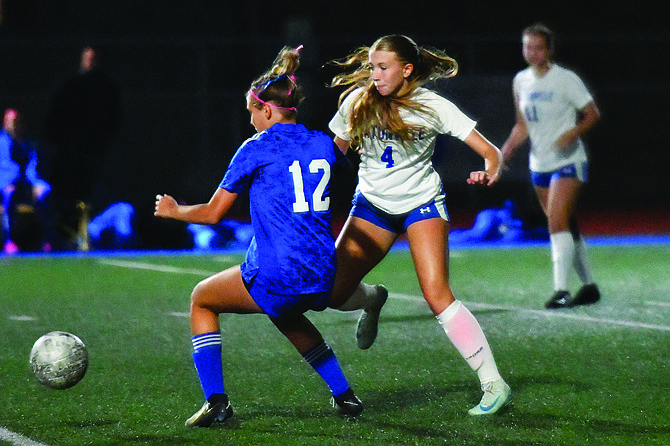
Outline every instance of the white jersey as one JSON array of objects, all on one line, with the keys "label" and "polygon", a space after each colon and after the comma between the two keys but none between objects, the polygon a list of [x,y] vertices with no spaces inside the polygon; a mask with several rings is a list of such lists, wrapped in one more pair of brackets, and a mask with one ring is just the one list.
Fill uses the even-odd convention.
[{"label": "white jersey", "polygon": [[538,77],[530,67],[516,74],[513,85],[519,108],[527,127],[531,148],[529,158],[530,170],[538,172],[549,172],[569,164],[585,162],[587,158],[584,143],[578,138],[571,147],[561,150],[555,144],[559,137],[576,124],[577,112],[594,100],[581,80],[574,72],[554,64],[544,76]]},{"label": "white jersey", "polygon": [[[417,88],[411,99],[432,110],[432,116],[403,108],[399,114],[406,124],[420,126],[412,141],[401,141],[394,135],[384,129],[378,128],[370,135],[364,137],[359,170],[359,180],[358,189],[370,203],[390,214],[404,214],[430,201],[442,192],[442,185],[440,176],[434,169],[431,161],[435,147],[437,134],[447,134],[463,140],[470,134],[477,124],[457,108],[453,103],[433,92],[424,88]],[[336,136],[349,142],[349,117],[353,100],[362,93],[362,89],[356,89],[346,97],[338,111],[329,123],[329,127]]]}]

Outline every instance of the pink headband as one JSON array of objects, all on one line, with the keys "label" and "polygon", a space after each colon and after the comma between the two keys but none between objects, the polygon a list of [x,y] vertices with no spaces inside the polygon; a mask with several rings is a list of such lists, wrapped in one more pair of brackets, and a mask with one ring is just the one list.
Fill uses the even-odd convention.
[{"label": "pink headband", "polygon": [[297,111],[297,107],[283,107],[264,101],[257,96],[251,89],[249,93],[252,97],[262,104],[267,105],[273,108],[280,109],[284,110]]}]

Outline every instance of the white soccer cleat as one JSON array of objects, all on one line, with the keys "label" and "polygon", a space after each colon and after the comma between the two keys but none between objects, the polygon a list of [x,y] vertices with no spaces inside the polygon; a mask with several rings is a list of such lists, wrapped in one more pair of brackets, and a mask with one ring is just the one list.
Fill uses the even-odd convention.
[{"label": "white soccer cleat", "polygon": [[509,386],[501,379],[482,384],[483,396],[479,404],[471,409],[470,409],[468,413],[475,416],[486,415],[493,415],[508,405],[512,399],[512,392]]},{"label": "white soccer cleat", "polygon": [[378,327],[380,312],[388,297],[388,290],[382,285],[379,284],[375,286],[377,292],[377,296],[371,306],[363,310],[363,311],[358,321],[356,333],[356,339],[358,348],[363,349],[368,349],[374,342],[378,333]]}]

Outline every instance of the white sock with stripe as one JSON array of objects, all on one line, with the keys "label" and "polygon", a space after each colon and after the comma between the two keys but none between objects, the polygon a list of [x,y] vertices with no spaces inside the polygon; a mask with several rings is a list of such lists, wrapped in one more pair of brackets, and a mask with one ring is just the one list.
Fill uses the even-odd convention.
[{"label": "white sock with stripe", "polygon": [[482,384],[488,382],[501,379],[495,360],[485,335],[476,319],[459,300],[455,300],[451,305],[436,317],[449,339],[469,365],[477,374]]}]

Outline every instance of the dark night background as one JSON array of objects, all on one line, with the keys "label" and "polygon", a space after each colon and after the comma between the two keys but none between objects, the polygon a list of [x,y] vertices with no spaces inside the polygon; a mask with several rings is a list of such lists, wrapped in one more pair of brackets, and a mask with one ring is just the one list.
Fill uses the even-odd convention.
[{"label": "dark night background", "polygon": [[[3,0],[0,27],[0,107],[12,103],[23,111],[30,137],[42,141],[44,113],[57,86],[77,70],[80,51],[86,44],[101,48],[106,70],[122,92],[123,122],[106,162],[106,174],[100,180],[100,202],[130,201],[138,210],[138,224],[148,246],[161,246],[161,225],[151,217],[155,193],[167,193],[191,203],[209,200],[235,150],[253,132],[243,98],[250,82],[267,68],[283,45],[305,44],[300,78],[307,96],[298,119],[311,128],[327,130],[327,123],[336,109],[338,92],[324,87],[335,72],[323,64],[387,34],[404,33],[415,39],[419,45],[438,47],[457,59],[461,67],[458,76],[435,87],[479,122],[478,129],[499,147],[504,142],[514,122],[511,82],[515,73],[526,66],[521,56],[520,33],[523,27],[540,20],[558,32],[557,61],[582,75],[601,110],[603,121],[585,138],[591,153],[591,178],[580,205],[585,210],[605,210],[621,223],[649,209],[666,210],[670,207],[669,105],[670,101],[670,24],[666,6],[660,2],[528,2],[436,1],[412,2],[275,2],[252,0],[237,2],[205,0],[191,2],[60,0]],[[529,216],[536,212],[527,182],[526,152],[519,153],[505,178],[493,189],[473,188],[464,184],[469,171],[480,167],[477,157],[461,143],[445,138],[435,161],[445,181],[450,211],[455,215],[501,205],[506,198],[513,198]],[[336,206],[345,210],[352,184],[339,185]],[[240,201],[232,215],[245,217],[245,205]],[[50,148],[42,146],[46,166]]]}]

